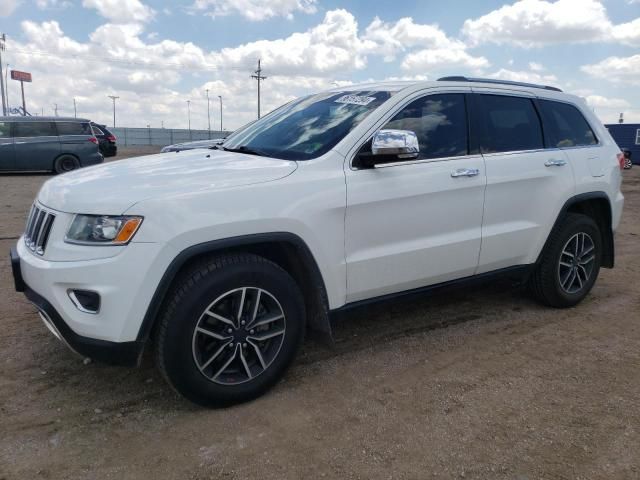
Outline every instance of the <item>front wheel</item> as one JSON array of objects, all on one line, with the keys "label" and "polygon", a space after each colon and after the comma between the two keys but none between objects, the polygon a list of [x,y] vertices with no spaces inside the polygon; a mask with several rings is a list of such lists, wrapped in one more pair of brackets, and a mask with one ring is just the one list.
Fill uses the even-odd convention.
[{"label": "front wheel", "polygon": [[287,272],[268,260],[254,255],[227,255],[204,260],[180,279],[160,320],[156,349],[157,362],[166,379],[176,391],[192,401],[204,406],[223,406],[251,400],[266,391],[280,379],[293,360],[302,342],[305,328],[305,312],[303,298],[297,285]]},{"label": "front wheel", "polygon": [[628,158],[625,159],[624,169],[631,169],[633,165],[632,162],[632,160]]},{"label": "front wheel", "polygon": [[582,301],[592,288],[598,275],[601,264],[602,254],[602,245],[601,234],[597,224],[592,218],[581,214],[570,213],[565,216],[561,225],[553,230],[551,234],[541,260],[537,266],[530,280],[530,288],[535,298],[543,304],[559,308],[571,307]]}]

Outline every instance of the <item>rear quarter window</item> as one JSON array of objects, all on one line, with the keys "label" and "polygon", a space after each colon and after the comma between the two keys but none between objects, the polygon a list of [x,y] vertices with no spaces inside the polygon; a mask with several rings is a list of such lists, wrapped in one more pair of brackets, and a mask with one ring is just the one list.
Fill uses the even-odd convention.
[{"label": "rear quarter window", "polygon": [[92,135],[91,127],[88,123],[76,122],[56,122],[57,130],[59,136],[66,135]]},{"label": "rear quarter window", "polygon": [[543,118],[546,138],[548,146],[560,148],[595,145],[598,141],[591,127],[579,109],[570,104],[548,100],[540,100],[539,103]]},{"label": "rear quarter window", "polygon": [[14,137],[30,137],[51,136],[55,136],[56,134],[55,126],[53,122],[38,121],[24,122],[19,121],[14,123]]}]

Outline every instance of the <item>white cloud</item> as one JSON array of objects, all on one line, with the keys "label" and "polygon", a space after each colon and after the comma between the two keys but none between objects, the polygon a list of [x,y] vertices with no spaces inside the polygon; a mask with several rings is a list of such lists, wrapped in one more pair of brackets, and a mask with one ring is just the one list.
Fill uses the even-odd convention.
[{"label": "white cloud", "polygon": [[610,98],[599,95],[592,94],[585,97],[585,99],[588,105],[593,108],[623,109],[628,108],[631,106],[629,102],[623,99],[617,98]]},{"label": "white cloud", "polygon": [[529,62],[529,65],[528,63],[530,70],[531,70],[535,72],[541,72],[547,69],[541,64],[536,62]]},{"label": "white cloud", "polygon": [[363,44],[358,35],[358,25],[353,15],[345,10],[336,10],[327,12],[322,22],[318,25],[305,32],[295,33],[283,39],[271,40],[261,40],[230,48],[225,48],[215,55],[216,64],[234,67],[240,67],[246,70],[256,67],[257,59],[261,58],[269,73],[275,73],[283,75],[303,75],[326,74],[364,68],[366,61]]},{"label": "white cloud", "polygon": [[143,3],[139,0],[83,0],[82,5],[86,8],[92,8],[97,10],[99,14],[115,23],[125,23],[146,22],[152,19],[156,12],[151,8]]},{"label": "white cloud", "polygon": [[603,41],[616,41],[629,45],[640,45],[640,32],[638,20],[622,25],[613,25],[607,15],[604,5],[598,0],[558,0],[554,2],[545,0],[520,0],[510,5],[506,5],[479,18],[465,20],[462,31],[472,45],[489,43],[514,45],[527,48],[564,43],[583,43]]},{"label": "white cloud", "polygon": [[597,63],[582,66],[581,70],[590,75],[596,78],[606,80],[615,83],[621,83],[640,86],[640,75],[637,73],[640,72],[640,54],[627,57],[621,57],[615,56],[609,57]]},{"label": "white cloud", "polygon": [[69,0],[36,0],[36,4],[38,8],[43,10],[56,9],[64,9],[70,7],[73,3]]},{"label": "white cloud", "polygon": [[10,16],[19,5],[21,3],[20,0],[0,0],[0,17],[6,17]]},{"label": "white cloud", "polygon": [[544,75],[534,71],[515,71],[502,68],[495,72],[488,74],[488,77],[497,79],[522,82],[541,84],[558,82],[557,76],[549,74]]},{"label": "white cloud", "polygon": [[413,71],[456,67],[470,69],[477,69],[486,67],[490,64],[485,57],[474,57],[466,51],[466,45],[459,40],[450,38],[437,25],[417,24],[410,17],[403,18],[394,23],[387,23],[376,17],[366,29],[362,37],[364,50],[383,56],[385,61],[393,61],[399,53],[408,52],[402,61],[401,65],[404,70]]},{"label": "white cloud", "polygon": [[317,12],[317,0],[196,0],[191,9],[197,11],[201,11],[212,17],[218,17],[239,14],[252,21],[262,21],[274,17],[282,16],[292,20],[294,13],[299,12],[308,14]]}]

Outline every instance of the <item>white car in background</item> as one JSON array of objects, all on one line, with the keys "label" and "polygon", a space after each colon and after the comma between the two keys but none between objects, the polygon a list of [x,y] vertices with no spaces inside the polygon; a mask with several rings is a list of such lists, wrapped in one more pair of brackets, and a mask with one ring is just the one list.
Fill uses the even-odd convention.
[{"label": "white car in background", "polygon": [[468,280],[509,275],[525,281],[538,301],[553,307],[570,307],[581,301],[593,287],[600,268],[614,266],[614,234],[622,212],[621,153],[607,131],[581,100],[551,87],[452,76],[432,82],[374,83],[332,90],[301,98],[241,129],[216,150],[199,150],[162,154],[114,162],[52,178],[40,189],[27,222],[26,230],[11,253],[16,288],[26,293],[51,331],[81,355],[107,362],[136,365],[146,345],[152,340],[158,366],[172,387],[190,400],[210,407],[254,399],[278,381],[294,358],[308,328],[330,335],[330,314],[354,306]]}]

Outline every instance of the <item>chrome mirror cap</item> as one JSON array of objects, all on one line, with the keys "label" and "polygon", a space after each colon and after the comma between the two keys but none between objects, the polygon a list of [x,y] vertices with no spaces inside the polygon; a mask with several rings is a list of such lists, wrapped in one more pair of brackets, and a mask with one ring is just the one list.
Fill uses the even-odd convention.
[{"label": "chrome mirror cap", "polygon": [[381,155],[395,155],[400,159],[408,159],[417,158],[419,153],[419,146],[417,136],[415,132],[407,130],[384,129],[378,131],[374,136],[372,142],[372,153],[374,156]]}]

